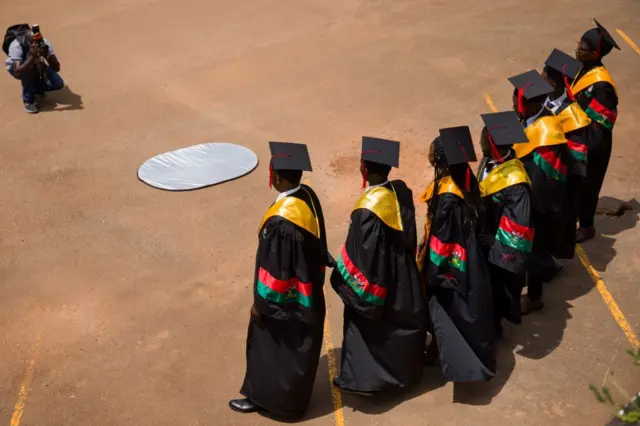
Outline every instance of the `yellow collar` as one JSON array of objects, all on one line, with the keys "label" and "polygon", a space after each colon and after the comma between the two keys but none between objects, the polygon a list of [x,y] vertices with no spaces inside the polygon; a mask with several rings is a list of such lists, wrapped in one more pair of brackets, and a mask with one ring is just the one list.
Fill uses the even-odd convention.
[{"label": "yellow collar", "polygon": [[523,158],[537,148],[544,146],[551,146],[566,143],[566,139],[561,126],[556,117],[552,115],[539,118],[532,124],[528,126],[524,129],[529,141],[528,143],[518,144],[514,144],[514,149],[518,158]]},{"label": "yellow collar", "polygon": [[587,126],[591,123],[591,119],[586,114],[580,107],[577,102],[574,102],[556,115],[556,117],[564,133],[568,133]]},{"label": "yellow collar", "polygon": [[601,82],[606,82],[610,84],[614,89],[617,97],[617,90],[614,82],[611,75],[608,71],[604,66],[600,66],[592,69],[586,73],[581,77],[578,80],[574,81],[573,85],[571,89],[574,94],[577,94],[596,83]]},{"label": "yellow collar", "polygon": [[[461,198],[464,198],[464,196],[451,177],[452,176],[446,176],[440,180],[438,190],[439,195],[446,193],[451,193]],[[420,195],[419,200],[421,202],[428,202],[433,196],[435,181],[432,181],[426,190]]]},{"label": "yellow collar", "polygon": [[525,169],[521,161],[517,159],[512,159],[501,164],[492,169],[486,177],[479,184],[481,195],[483,197],[489,196],[498,192],[510,186],[522,183],[530,185],[530,181]]},{"label": "yellow collar", "polygon": [[316,217],[305,201],[295,197],[287,196],[274,203],[267,211],[260,224],[259,230],[260,232],[268,219],[274,216],[279,216],[308,231],[318,239],[320,235],[319,230],[319,225]]},{"label": "yellow collar", "polygon": [[403,231],[399,205],[397,199],[393,185],[390,190],[384,186],[378,186],[371,188],[364,193],[355,205],[353,210],[362,209],[367,209],[373,213],[389,227],[399,231]]}]

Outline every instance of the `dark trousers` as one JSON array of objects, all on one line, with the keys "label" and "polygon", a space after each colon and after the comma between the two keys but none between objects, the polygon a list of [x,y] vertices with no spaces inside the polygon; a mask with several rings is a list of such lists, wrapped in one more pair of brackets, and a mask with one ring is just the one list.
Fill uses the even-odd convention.
[{"label": "dark trousers", "polygon": [[523,275],[518,275],[503,269],[490,263],[489,268],[494,300],[494,319],[497,329],[501,328],[500,323],[503,318],[513,323],[517,324],[521,324],[520,303],[520,295],[525,282]]},{"label": "dark trousers", "polygon": [[23,102],[28,103],[34,103],[36,94],[42,94],[46,92],[60,90],[64,87],[64,82],[60,75],[48,66],[46,66],[42,75],[39,75],[36,68],[24,73],[20,78],[22,85],[22,94]]},{"label": "dark trousers", "polygon": [[589,145],[587,169],[587,175],[583,183],[580,200],[580,211],[579,215],[580,227],[585,228],[593,227],[600,192],[602,187],[612,152],[612,132],[601,127],[597,132],[597,140],[594,141],[593,147]]},{"label": "dark trousers", "polygon": [[535,233],[530,262],[527,274],[527,295],[531,301],[537,301],[542,298],[543,290],[543,279],[544,275],[542,269],[552,261],[550,250],[551,244],[552,221],[548,215],[535,211],[532,212],[532,221],[535,229]]}]

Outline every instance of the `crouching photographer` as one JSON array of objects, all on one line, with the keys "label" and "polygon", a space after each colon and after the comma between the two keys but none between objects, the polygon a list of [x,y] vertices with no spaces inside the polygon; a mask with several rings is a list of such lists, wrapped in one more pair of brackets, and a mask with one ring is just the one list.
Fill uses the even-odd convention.
[{"label": "crouching photographer", "polygon": [[36,96],[44,96],[45,92],[60,90],[64,87],[64,82],[59,74],[60,68],[60,63],[57,58],[51,44],[47,39],[43,38],[38,25],[31,27],[27,24],[19,24],[8,28],[3,41],[3,51],[9,56],[5,62],[7,71],[15,78],[22,82],[22,96],[26,113],[37,113]]}]

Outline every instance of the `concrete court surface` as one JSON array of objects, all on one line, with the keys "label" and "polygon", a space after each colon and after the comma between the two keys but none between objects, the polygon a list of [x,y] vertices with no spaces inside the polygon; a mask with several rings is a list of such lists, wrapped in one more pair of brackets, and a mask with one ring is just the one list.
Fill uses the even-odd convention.
[{"label": "concrete court surface", "polygon": [[[637,151],[640,57],[614,31],[619,28],[640,43],[640,3],[632,0],[539,1],[351,0],[332,1],[222,0],[114,0],[100,3],[75,0],[0,2],[3,27],[23,21],[39,24],[59,55],[68,90],[48,96],[47,110],[34,117],[22,112],[19,83],[5,74],[0,79],[0,187],[0,425],[266,425],[274,422],[258,415],[239,416],[226,407],[241,385],[257,226],[275,195],[267,186],[268,140],[302,141],[309,144],[315,171],[308,176],[323,201],[331,249],[336,253],[346,233],[349,211],[360,191],[357,161],[360,137],[365,134],[402,140],[401,168],[395,173],[419,193],[432,175],[426,159],[427,146],[441,127],[468,124],[477,136],[488,93],[500,110],[510,108],[511,87],[505,78],[538,66],[555,46],[570,53],[594,16],[610,29],[623,50],[613,52],[606,61],[618,85],[621,101],[610,170],[602,195],[619,200],[639,199]],[[629,344],[579,260],[566,263],[566,272],[546,290],[547,311],[527,317],[522,327],[510,327],[499,351],[500,375],[488,384],[465,386],[441,385],[437,370],[427,368],[422,386],[392,400],[366,401],[344,396],[344,425],[602,425],[611,411],[597,404],[588,391],[588,383],[600,384],[608,368],[627,393],[637,392],[640,376],[623,353]],[[171,193],[152,189],[136,180],[136,167],[154,154],[205,141],[230,141],[251,147],[263,161],[255,172],[239,180],[195,192]],[[598,224],[604,235],[584,245],[586,251],[635,331],[640,330],[639,295],[636,278],[640,272],[637,223],[640,207],[618,218],[600,217]],[[334,425],[326,353],[322,356],[311,407],[304,424]],[[328,287],[329,318],[334,348],[341,348],[341,304]],[[417,220],[420,228],[425,209],[420,206]]]}]

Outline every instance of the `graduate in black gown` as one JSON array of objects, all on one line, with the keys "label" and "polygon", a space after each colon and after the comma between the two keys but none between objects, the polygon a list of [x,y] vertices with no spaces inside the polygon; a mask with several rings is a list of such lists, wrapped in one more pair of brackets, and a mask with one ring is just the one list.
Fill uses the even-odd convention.
[{"label": "graduate in black gown", "polygon": [[547,96],[553,92],[553,88],[547,83],[537,71],[533,70],[508,79],[515,87],[513,99],[514,109],[520,117],[528,142],[513,146],[517,156],[522,162],[531,181],[532,195],[532,218],[535,232],[532,258],[528,274],[528,292],[521,299],[521,314],[525,315],[543,308],[542,297],[546,268],[553,256],[560,258],[568,258],[567,253],[563,252],[564,236],[564,228],[570,214],[567,186],[571,157],[562,128],[553,113],[544,106]]},{"label": "graduate in black gown", "polygon": [[615,48],[621,50],[607,30],[596,21],[596,27],[587,31],[582,37],[578,44],[576,51],[576,59],[582,62],[582,68],[573,85],[572,90],[580,106],[592,120],[591,128],[592,134],[589,140],[589,158],[587,166],[587,176],[583,186],[580,202],[580,225],[577,236],[578,243],[595,237],[594,219],[600,192],[607,170],[612,150],[612,133],[617,117],[618,96],[615,84],[610,74],[603,64],[601,60]]},{"label": "graduate in black gown", "polygon": [[438,354],[443,375],[447,380],[456,382],[485,381],[495,376],[496,362],[493,344],[495,330],[494,325],[493,298],[488,267],[479,239],[481,216],[481,202],[478,184],[468,164],[476,158],[469,128],[465,126],[440,130],[440,136],[430,145],[429,160],[434,168],[434,180],[419,199],[427,204],[427,232],[418,252],[419,268],[426,286],[433,339],[427,349],[426,362],[436,361],[432,358]]},{"label": "graduate in black gown", "polygon": [[253,288],[254,296],[248,331],[246,352],[247,366],[245,378],[240,393],[246,398],[229,401],[233,410],[245,413],[261,411],[278,416],[297,418],[304,414],[309,404],[321,351],[325,313],[325,304],[323,288],[326,267],[330,262],[326,244],[324,220],[318,198],[310,187],[300,183],[303,171],[312,171],[306,144],[271,142],[270,182],[280,194],[260,222]]},{"label": "graduate in black gown", "polygon": [[417,244],[413,198],[410,189],[400,180],[389,181],[388,176],[392,167],[399,167],[399,142],[365,137],[362,143],[361,172],[367,187],[352,211],[348,233],[331,278],[331,284],[344,303],[344,325],[340,375],[334,379],[334,384],[345,391],[367,395],[396,388],[404,388],[419,382],[422,376],[424,347],[426,339],[426,305],[415,259]]},{"label": "graduate in black gown", "polygon": [[521,305],[520,296],[526,283],[526,276],[532,251],[535,232],[532,225],[530,180],[522,163],[516,156],[512,145],[528,142],[516,113],[512,111],[481,115],[485,125],[482,131],[480,144],[483,156],[477,173],[483,208],[483,221],[481,239],[489,264],[489,269],[494,292],[494,305],[496,329],[497,334],[502,334],[502,320],[505,319],[515,324],[521,324]]},{"label": "graduate in black gown", "polygon": [[[584,180],[587,174],[589,138],[592,132],[591,120],[577,103],[571,89],[571,85],[583,66],[579,61],[558,49],[554,49],[546,61],[542,74],[543,78],[552,86],[554,91],[547,99],[545,106],[553,112],[563,130],[572,159],[569,166],[567,183],[568,203],[570,214],[566,215],[566,221],[561,246],[556,249],[563,253],[565,258],[570,258],[574,255],[576,240],[576,224],[578,217],[580,196]],[[548,276],[548,281],[557,273],[558,269],[551,266]]]}]

